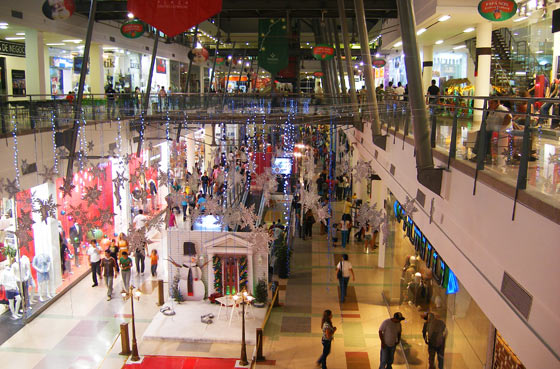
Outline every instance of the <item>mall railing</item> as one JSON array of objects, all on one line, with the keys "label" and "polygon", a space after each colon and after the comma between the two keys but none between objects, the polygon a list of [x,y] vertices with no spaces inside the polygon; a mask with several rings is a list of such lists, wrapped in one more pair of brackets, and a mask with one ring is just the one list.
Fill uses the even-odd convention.
[{"label": "mall railing", "polygon": [[[323,95],[308,95],[276,93],[272,94],[218,93],[203,94],[195,93],[168,93],[166,97],[151,93],[145,115],[165,117],[169,115],[182,116],[194,112],[212,114],[228,113],[233,114],[265,114],[293,112],[297,114],[328,114],[336,106],[341,113],[347,108],[348,99]],[[28,95],[24,96],[0,95],[0,127],[3,134],[11,132],[14,122],[18,125],[18,129],[22,130],[59,128],[72,125],[75,115],[75,95]],[[82,117],[87,120],[102,121],[140,117],[142,112],[142,103],[145,97],[143,94],[125,93],[113,94],[85,94],[82,104]]]},{"label": "mall railing", "polygon": [[[537,196],[540,200],[551,205],[555,208],[560,207],[560,115],[554,113],[560,103],[559,99],[535,98],[461,96],[451,95],[428,99],[427,111],[432,147],[446,154],[448,169],[453,160],[471,162],[475,170],[473,190],[474,195],[479,172],[484,170],[499,180],[515,187],[512,220],[515,216],[515,207],[520,190],[526,190]],[[397,132],[402,135],[403,145],[406,138],[413,138],[413,127],[410,120],[410,107],[405,95],[402,100],[386,99],[379,103],[380,117],[384,132],[393,133],[393,142],[397,141]],[[499,130],[491,130],[495,114],[489,103],[497,99],[506,107],[512,116],[512,124]],[[475,108],[475,100],[480,102],[481,108]],[[480,148],[486,148],[486,155],[482,154]],[[500,111],[498,119],[503,119],[504,114]],[[481,135],[478,131],[489,131]],[[479,150],[482,155],[476,155]]]}]

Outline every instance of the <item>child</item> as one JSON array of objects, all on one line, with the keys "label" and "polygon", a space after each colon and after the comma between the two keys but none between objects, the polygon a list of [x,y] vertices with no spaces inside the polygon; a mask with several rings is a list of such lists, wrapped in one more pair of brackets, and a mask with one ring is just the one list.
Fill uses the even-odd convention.
[{"label": "child", "polygon": [[157,277],[157,272],[158,260],[159,258],[156,249],[153,249],[150,256],[151,262],[151,271],[152,277]]},{"label": "child", "polygon": [[333,224],[331,230],[331,236],[333,244],[333,247],[336,247],[336,244],[338,241],[337,233],[338,229],[338,224],[334,223]]}]

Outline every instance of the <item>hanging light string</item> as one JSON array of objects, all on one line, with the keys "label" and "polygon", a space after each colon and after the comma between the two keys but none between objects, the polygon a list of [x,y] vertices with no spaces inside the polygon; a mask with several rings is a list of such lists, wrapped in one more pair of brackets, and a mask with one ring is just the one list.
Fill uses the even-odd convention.
[{"label": "hanging light string", "polygon": [[59,157],[57,150],[56,141],[56,123],[55,125],[56,114],[54,108],[51,112],[51,126],[52,146],[54,162],[54,170],[56,174],[59,174],[59,161],[58,157]]},{"label": "hanging light string", "polygon": [[16,185],[19,190],[20,188],[20,179],[19,156],[18,144],[17,133],[17,127],[16,116],[12,114],[12,122],[13,130],[12,128],[13,145],[14,155],[13,153],[14,164]]}]

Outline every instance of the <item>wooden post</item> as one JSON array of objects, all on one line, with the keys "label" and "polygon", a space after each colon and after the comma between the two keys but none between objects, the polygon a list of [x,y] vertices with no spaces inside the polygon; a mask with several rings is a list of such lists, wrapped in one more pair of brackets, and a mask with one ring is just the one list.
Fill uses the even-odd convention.
[{"label": "wooden post", "polygon": [[128,323],[122,323],[120,324],[121,346],[121,351],[118,355],[129,356],[131,352],[130,348],[129,337]]},{"label": "wooden post", "polygon": [[257,328],[256,331],[256,361],[259,362],[265,361],[266,359],[263,355],[263,333],[262,328]]},{"label": "wooden post", "polygon": [[164,303],[164,287],[163,280],[159,279],[161,280],[158,280],[158,306],[162,306]]}]

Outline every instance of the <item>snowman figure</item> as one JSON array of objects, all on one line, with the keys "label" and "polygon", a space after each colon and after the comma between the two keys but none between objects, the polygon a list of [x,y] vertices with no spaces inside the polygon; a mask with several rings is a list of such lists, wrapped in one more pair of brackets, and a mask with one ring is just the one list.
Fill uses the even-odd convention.
[{"label": "snowman figure", "polygon": [[200,301],[204,299],[205,293],[205,289],[204,284],[201,279],[202,275],[201,268],[197,265],[196,256],[191,256],[184,264],[180,264],[170,259],[170,262],[179,269],[179,275],[180,277],[178,285],[179,291],[185,301]]}]

